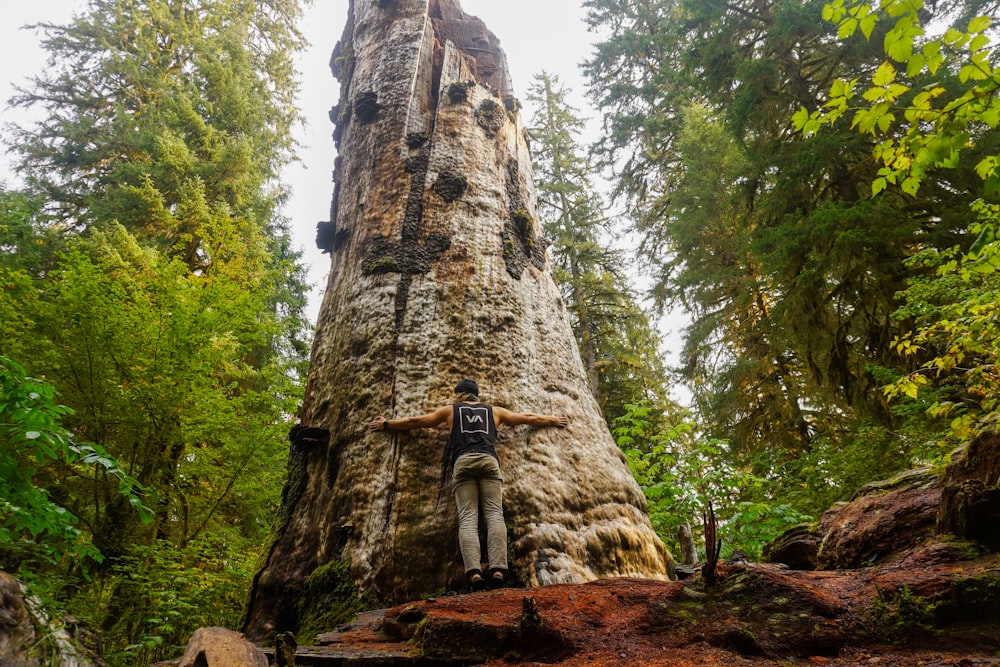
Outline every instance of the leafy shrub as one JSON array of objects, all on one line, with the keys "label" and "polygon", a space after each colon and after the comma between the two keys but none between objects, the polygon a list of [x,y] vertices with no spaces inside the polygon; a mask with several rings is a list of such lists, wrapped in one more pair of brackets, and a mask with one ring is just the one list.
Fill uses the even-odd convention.
[{"label": "leafy shrub", "polygon": [[109,667],[124,667],[149,664],[181,655],[193,632],[200,627],[212,626],[238,628],[255,569],[256,551],[210,538],[179,547],[167,541],[158,541],[152,546],[132,546],[126,556],[119,558],[104,586],[95,586],[89,596],[82,596],[76,603],[90,605],[92,609],[109,610],[125,608],[129,611],[105,630],[106,662]]},{"label": "leafy shrub", "polygon": [[36,474],[40,466],[58,466],[67,474],[103,475],[117,478],[119,491],[146,518],[150,513],[141,505],[139,484],[122,470],[117,461],[97,444],[76,442],[74,435],[59,425],[60,419],[73,413],[70,408],[56,403],[54,388],[44,381],[26,376],[23,368],[9,358],[0,357],[0,551],[15,562],[25,551],[54,563],[65,557],[84,562],[88,560],[100,562],[103,557],[78,524],[78,518],[69,510],[55,501],[47,490],[34,484]]},{"label": "leafy shrub", "polygon": [[788,504],[753,500],[766,495],[767,481],[732,463],[726,440],[696,440],[693,425],[687,422],[654,424],[656,418],[647,402],[626,406],[626,413],[615,421],[614,436],[648,501],[650,519],[657,533],[671,549],[678,549],[677,532],[682,524],[689,523],[696,534],[700,532],[702,516],[711,501],[717,518],[717,535],[723,539],[723,557],[738,548],[754,559],[759,558],[763,546],[792,526],[812,519]]}]

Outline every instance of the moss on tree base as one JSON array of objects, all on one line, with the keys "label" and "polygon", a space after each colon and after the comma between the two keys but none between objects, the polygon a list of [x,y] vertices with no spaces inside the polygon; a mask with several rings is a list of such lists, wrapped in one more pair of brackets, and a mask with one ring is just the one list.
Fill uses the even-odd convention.
[{"label": "moss on tree base", "polygon": [[298,636],[311,644],[315,636],[352,620],[367,607],[359,596],[351,578],[349,563],[343,560],[334,560],[319,567],[310,575],[302,585],[301,594],[297,602],[298,616]]}]

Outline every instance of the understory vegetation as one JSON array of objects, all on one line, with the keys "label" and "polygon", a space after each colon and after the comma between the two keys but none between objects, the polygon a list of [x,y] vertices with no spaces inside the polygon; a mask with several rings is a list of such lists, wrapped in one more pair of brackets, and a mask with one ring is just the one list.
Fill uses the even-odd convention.
[{"label": "understory vegetation", "polygon": [[0,567],[15,574],[58,615],[71,615],[101,633],[107,665],[137,665],[179,655],[195,628],[207,625],[238,627],[248,588],[277,509],[287,454],[287,432],[300,397],[308,350],[304,273],[281,212],[285,190],[279,182],[280,169],[294,157],[291,128],[299,119],[291,58],[300,46],[298,0],[172,2],[95,0],[68,24],[35,26],[52,62],[10,101],[39,112],[37,124],[7,129],[6,146],[14,155],[21,183],[0,188]]},{"label": "understory vegetation", "polygon": [[[712,507],[726,556],[737,549],[754,558],[787,527],[812,520],[866,483],[923,462],[935,463],[1000,416],[1000,133],[995,0],[883,0],[875,5],[856,0],[585,0],[589,22],[601,39],[584,67],[603,131],[594,145],[585,144],[583,113],[571,107],[559,78],[544,72],[535,77],[527,102],[538,197],[538,216],[594,397],[647,498],[653,526],[675,555],[702,543],[702,521]],[[294,159],[295,52],[302,47],[300,0],[200,0],[196,2],[94,0],[68,24],[38,26],[52,64],[17,93],[11,104],[39,111],[37,124],[8,129],[4,144],[16,157],[19,181],[0,186],[0,566],[17,574],[46,605],[101,630],[108,666],[146,664],[178,654],[197,626],[237,626],[277,510],[288,451],[286,437],[303,390],[309,346],[304,270],[282,214],[281,168]],[[680,353],[668,364],[659,323],[668,311],[688,317]]]},{"label": "understory vegetation", "polygon": [[[756,558],[767,541],[797,522],[815,519],[834,502],[848,498],[862,485],[922,462],[942,462],[956,446],[997,419],[997,231],[1000,224],[1000,106],[994,1],[975,0],[938,3],[847,0],[741,0],[724,4],[692,0],[585,0],[590,27],[601,37],[585,67],[591,100],[602,117],[599,139],[588,147],[576,142],[584,123],[556,79],[544,73],[535,78],[533,128],[540,205],[555,264],[595,394],[648,499],[653,523],[675,554],[682,552],[677,529],[699,529],[710,502],[718,519],[724,555],[736,548]],[[678,311],[688,317],[678,361],[670,368],[663,364],[655,318]],[[632,264],[608,248],[626,230],[639,240]],[[612,205],[596,196],[589,178],[610,177]],[[667,396],[669,386],[684,386],[692,398],[682,409]],[[652,282],[640,295],[626,287],[637,273]]]}]

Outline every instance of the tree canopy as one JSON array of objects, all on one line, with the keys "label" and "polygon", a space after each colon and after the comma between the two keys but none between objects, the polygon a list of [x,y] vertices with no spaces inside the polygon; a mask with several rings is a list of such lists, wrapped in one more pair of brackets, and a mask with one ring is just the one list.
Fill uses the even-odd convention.
[{"label": "tree canopy", "polygon": [[859,30],[867,41],[881,25],[884,31],[884,59],[870,75],[834,80],[825,103],[818,109],[801,108],[793,117],[794,126],[808,136],[852,114],[851,128],[876,140],[871,153],[880,167],[870,186],[873,198],[897,188],[915,198],[928,186],[952,179],[952,171],[972,163],[981,183],[969,183],[956,199],[965,202],[972,217],[969,227],[972,247],[922,247],[908,265],[924,271],[901,293],[905,303],[895,314],[897,319],[914,322],[914,329],[902,332],[891,344],[899,355],[913,360],[917,367],[884,388],[888,397],[908,399],[907,409],[923,408],[930,416],[950,419],[951,438],[961,441],[996,418],[998,405],[993,397],[999,380],[994,370],[998,349],[997,332],[993,324],[997,294],[996,270],[1000,265],[997,231],[1000,225],[1000,163],[997,128],[1000,123],[1000,81],[995,64],[997,49],[989,34],[996,3],[949,4],[930,14],[923,3],[884,2],[876,9],[860,3],[833,2],[824,7],[824,18],[838,25],[838,35],[844,39],[856,38]]},{"label": "tree canopy", "polygon": [[[78,559],[68,544],[44,564],[28,558],[21,567],[58,602],[80,610],[106,631],[111,664],[147,663],[175,652],[197,625],[212,624],[211,615],[237,623],[255,556],[262,547],[280,496],[287,432],[296,412],[308,350],[304,274],[280,209],[287,195],[279,171],[294,158],[293,125],[299,121],[293,54],[304,43],[296,25],[302,13],[298,0],[267,0],[251,3],[224,0],[123,2],[94,0],[67,25],[39,25],[50,66],[19,91],[11,103],[41,111],[40,122],[12,129],[11,142],[24,185],[0,192],[0,352],[55,388],[47,397],[66,406],[59,426],[87,445],[65,445],[59,460],[44,456],[20,479],[77,519],[71,526],[93,548]],[[167,612],[150,591],[169,591],[180,563],[198,563],[204,575],[190,592],[206,601],[198,613]],[[150,522],[135,511],[135,499],[150,510]],[[14,542],[34,537],[27,528],[10,536]]]},{"label": "tree canopy", "polygon": [[[874,141],[842,122],[832,122],[824,133],[796,135],[789,119],[801,109],[816,110],[824,105],[826,92],[837,78],[877,71],[882,53],[872,42],[837,40],[837,26],[823,20],[823,2],[752,1],[724,4],[674,0],[641,3],[589,0],[590,25],[607,35],[586,65],[593,97],[604,113],[606,134],[596,149],[616,175],[616,190],[643,239],[643,250],[658,266],[654,293],[663,304],[683,303],[692,313],[683,362],[708,433],[731,441],[734,456],[768,476],[784,477],[790,462],[810,457],[827,442],[848,439],[862,427],[879,429],[884,472],[903,465],[915,442],[900,438],[901,420],[880,391],[887,378],[906,372],[911,361],[898,357],[891,343],[913,323],[896,317],[899,291],[926,269],[906,261],[924,248],[969,247],[967,228],[974,218],[963,192],[980,178],[972,164],[960,164],[913,196],[896,186],[874,199],[867,196],[879,167],[870,159]],[[877,26],[872,33],[881,39],[888,31]]]}]

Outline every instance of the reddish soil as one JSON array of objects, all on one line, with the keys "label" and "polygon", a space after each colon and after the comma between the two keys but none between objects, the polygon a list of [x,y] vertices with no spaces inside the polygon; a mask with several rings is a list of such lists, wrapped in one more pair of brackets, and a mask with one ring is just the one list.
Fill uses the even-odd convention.
[{"label": "reddish soil", "polygon": [[823,572],[793,571],[778,565],[744,563],[720,565],[718,582],[709,588],[700,579],[672,582],[615,578],[581,585],[559,585],[527,590],[515,589],[433,598],[362,616],[356,623],[320,637],[321,646],[300,648],[296,665],[336,664],[322,657],[369,655],[373,661],[393,655],[395,664],[432,665],[450,664],[604,666],[803,665],[904,667],[947,665],[1000,665],[1000,555],[969,556],[948,542],[930,541],[879,567]]},{"label": "reddish soil", "polygon": [[825,513],[818,527],[790,530],[769,549],[770,560],[804,567],[740,562],[719,565],[713,585],[699,577],[673,582],[627,579],[446,596],[363,614],[356,622],[319,637],[317,646],[299,648],[295,665],[411,666],[524,664],[528,665],[676,667],[711,665],[779,666],[802,665],[905,667],[1000,665],[1000,487],[995,486],[1000,463],[1000,436],[990,431],[956,452],[946,470],[916,469],[864,487],[852,502],[838,505]]}]

